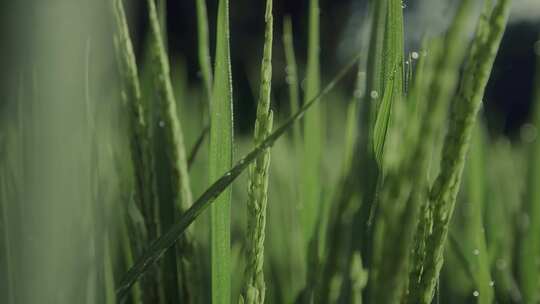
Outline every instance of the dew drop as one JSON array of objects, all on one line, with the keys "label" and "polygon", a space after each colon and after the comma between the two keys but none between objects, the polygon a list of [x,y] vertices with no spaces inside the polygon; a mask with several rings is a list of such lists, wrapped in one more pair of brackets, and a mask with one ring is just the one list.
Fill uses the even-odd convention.
[{"label": "dew drop", "polygon": [[362,97],[363,93],[362,94],[362,90],[358,89],[354,91],[354,97],[358,99]]},{"label": "dew drop", "polygon": [[474,298],[475,297],[478,297],[479,295],[479,293],[476,289],[473,293]]},{"label": "dew drop", "polygon": [[165,122],[162,120],[160,120],[158,124],[159,126],[159,127],[163,128],[165,126]]},{"label": "dew drop", "polygon": [[401,5],[403,9],[407,8],[407,4],[404,2],[402,2]]},{"label": "dew drop", "polygon": [[417,60],[419,57],[419,53],[415,51],[411,53],[411,57],[415,60]]},{"label": "dew drop", "polygon": [[373,99],[377,99],[379,97],[379,93],[376,91],[374,90],[370,92],[370,97]]},{"label": "dew drop", "polygon": [[479,255],[480,251],[478,249],[474,249],[473,252],[474,255],[477,256]]},{"label": "dew drop", "polygon": [[493,287],[494,285],[494,281],[490,281],[489,284],[490,287]]}]

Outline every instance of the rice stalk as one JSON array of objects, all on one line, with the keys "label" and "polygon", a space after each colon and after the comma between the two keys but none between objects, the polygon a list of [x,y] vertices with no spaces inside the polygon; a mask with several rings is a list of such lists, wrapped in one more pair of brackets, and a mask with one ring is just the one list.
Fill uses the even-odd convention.
[{"label": "rice stalk", "polygon": [[[115,49],[120,68],[120,72],[122,79],[123,91],[122,95],[125,103],[129,109],[130,146],[132,162],[135,174],[135,188],[137,203],[144,216],[145,225],[151,239],[157,237],[157,218],[158,214],[156,204],[155,196],[153,192],[153,188],[147,185],[153,185],[152,162],[151,148],[149,138],[149,131],[146,119],[148,117],[141,99],[141,93],[137,67],[132,45],[123,4],[121,0],[113,0],[113,5],[116,28]],[[159,280],[156,268],[152,274],[146,277],[142,283],[144,291],[144,297],[145,301],[158,301],[159,295]]]},{"label": "rice stalk", "polygon": [[[440,44],[431,44],[428,57],[433,62],[428,65],[426,73],[416,75],[415,81],[424,82],[422,91],[413,90],[411,98],[414,100],[416,110],[422,106],[417,98],[421,98],[422,92],[426,90],[427,98],[424,98],[424,103],[433,100],[440,101],[442,110],[446,110],[451,99],[452,94],[456,87],[459,79],[459,66],[465,55],[465,50],[462,46],[466,41],[466,29],[471,16],[472,1],[468,0],[463,0],[459,7],[449,30]],[[421,203],[421,208],[419,221],[415,235],[414,245],[412,255],[411,266],[409,270],[409,299],[416,299],[415,291],[419,290],[415,287],[421,276],[423,271],[423,265],[426,252],[426,240],[431,227],[433,211],[433,207],[428,199]],[[420,119],[420,114],[415,119]],[[442,50],[446,50],[443,56]],[[439,76],[435,78],[436,72]]]},{"label": "rice stalk", "polygon": [[441,164],[441,171],[430,192],[430,202],[433,206],[433,227],[432,233],[428,235],[426,243],[426,254],[423,262],[424,268],[421,278],[413,287],[418,297],[412,299],[412,303],[430,303],[433,297],[435,288],[443,261],[443,252],[449,225],[458,192],[463,169],[472,131],[478,110],[481,104],[484,92],[500,42],[506,26],[511,0],[499,0],[491,12],[485,12],[478,26],[476,36],[466,64],[465,71],[458,94],[453,102],[450,117],[450,126],[445,139]]},{"label": "rice stalk", "polygon": [[[240,303],[252,304],[264,304],[266,288],[264,278],[264,247],[266,223],[266,214],[268,195],[268,188],[270,157],[270,151],[268,148],[255,162],[250,168],[250,177],[248,189],[248,201],[247,205],[248,213],[248,234],[246,278],[243,294],[240,299]],[[267,0],[266,4],[265,21],[265,38],[262,63],[261,66],[261,75],[260,94],[257,109],[257,115],[255,123],[254,138],[255,146],[260,145],[267,136],[271,134],[273,121],[273,114],[270,107],[272,72],[273,19],[272,6],[272,0]]]},{"label": "rice stalk", "polygon": [[245,169],[275,143],[275,141],[289,131],[294,124],[304,117],[304,114],[322,97],[327,95],[335,86],[358,62],[360,56],[356,56],[351,62],[341,69],[337,75],[311,100],[303,105],[298,112],[289,117],[281,126],[274,131],[260,144],[238,161],[235,165],[222,175],[203,193],[175,224],[160,237],[151,243],[149,247],[143,255],[136,260],[134,264],[127,272],[117,286],[116,293],[119,300],[124,299],[132,286],[140,276],[147,272],[152,265],[157,262],[170,247],[182,236],[186,229],[207,207],[216,202],[216,200]]},{"label": "rice stalk", "polygon": [[[232,166],[233,133],[233,116],[232,107],[233,103],[232,88],[232,78],[230,62],[229,31],[229,0],[220,0],[218,6],[216,37],[216,47],[214,81],[210,107],[210,134],[209,179],[211,183],[215,182],[220,176]],[[231,197],[231,189],[227,188],[217,199],[217,204],[212,205],[210,214],[211,236],[211,265],[212,303],[230,303],[231,297],[231,275],[230,271],[231,249],[230,231],[231,227],[230,219]]]},{"label": "rice stalk", "polygon": [[[153,0],[148,0],[148,16],[151,31],[150,56],[153,78],[159,101],[159,114],[161,118],[160,127],[169,169],[172,202],[164,202],[170,206],[169,210],[178,210],[174,213],[178,219],[192,204],[192,199],[183,134],[178,116],[177,107],[170,76],[170,67],[165,44],[158,17],[156,6]],[[181,299],[188,302],[191,297],[190,292],[196,291],[195,284],[194,253],[195,245],[190,230],[178,245],[177,262],[179,274],[177,279]],[[175,277],[170,274],[169,278],[174,282]]]}]

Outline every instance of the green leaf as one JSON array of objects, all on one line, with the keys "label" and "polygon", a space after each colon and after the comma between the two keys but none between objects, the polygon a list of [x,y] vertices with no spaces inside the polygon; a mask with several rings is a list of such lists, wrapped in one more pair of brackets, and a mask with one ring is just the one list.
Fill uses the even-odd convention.
[{"label": "green leaf", "polygon": [[[377,81],[381,84],[382,96],[382,101],[378,105],[376,111],[376,117],[373,129],[373,144],[374,154],[378,163],[381,168],[383,167],[383,156],[384,146],[391,118],[393,104],[401,101],[403,90],[403,62],[404,54],[403,37],[404,33],[403,28],[403,10],[401,0],[389,0],[387,7],[387,12],[386,23],[384,29],[384,41],[382,53],[382,63],[381,67],[382,71],[381,79]],[[380,91],[373,91],[369,94],[372,98],[381,94]]]},{"label": "green leaf", "polygon": [[[210,132],[209,179],[211,183],[215,181],[232,166],[233,132],[233,117],[232,109],[233,103],[229,40],[229,0],[220,0],[218,8],[216,38],[216,47],[214,81],[210,107]],[[231,280],[230,265],[231,257],[230,228],[231,189],[227,188],[217,199],[217,203],[211,207],[211,265],[212,303],[229,303],[231,299]]]},{"label": "green leaf", "polygon": [[[302,180],[301,202],[301,214],[302,224],[304,228],[304,238],[306,249],[310,240],[315,232],[315,224],[320,211],[323,207],[321,197],[322,192],[321,175],[322,145],[323,132],[322,119],[322,110],[320,104],[315,104],[313,108],[306,116],[304,123],[304,145],[301,182]],[[319,7],[318,0],[310,0],[309,15],[308,51],[306,77],[305,101],[311,100],[316,95],[319,90],[320,84],[320,73],[319,56],[320,52],[319,23]]]}]

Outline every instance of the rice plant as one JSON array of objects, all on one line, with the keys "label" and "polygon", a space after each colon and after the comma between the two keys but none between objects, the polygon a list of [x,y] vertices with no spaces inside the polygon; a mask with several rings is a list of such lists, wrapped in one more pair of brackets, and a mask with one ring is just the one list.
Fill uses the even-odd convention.
[{"label": "rice plant", "polygon": [[[148,1],[107,0],[93,5],[61,0],[52,9],[40,2],[32,3],[33,18],[20,16],[27,23],[35,17],[38,27],[21,25],[13,18],[5,49],[16,50],[26,57],[6,65],[7,77],[0,78],[0,128],[0,303],[442,303],[537,303],[540,298],[540,202],[536,185],[539,179],[540,42],[527,47],[536,64],[530,122],[523,123],[518,136],[508,139],[490,115],[488,85],[500,75],[496,61],[514,3],[510,0],[460,0],[447,7],[448,24],[413,37],[411,7],[420,2],[406,3],[400,0],[371,0],[359,5],[365,20],[353,26],[361,45],[349,42],[333,28],[328,1],[301,0],[301,12],[285,12],[281,1],[265,0],[249,4],[234,0]],[[178,7],[194,17],[188,21],[175,19]],[[242,28],[241,19],[250,17],[254,28]],[[29,8],[14,2],[15,13],[25,12]],[[241,29],[257,36],[247,43]],[[344,40],[345,50],[330,45]],[[81,21],[71,28],[64,25],[74,20]],[[172,25],[186,21],[180,30]]]}]

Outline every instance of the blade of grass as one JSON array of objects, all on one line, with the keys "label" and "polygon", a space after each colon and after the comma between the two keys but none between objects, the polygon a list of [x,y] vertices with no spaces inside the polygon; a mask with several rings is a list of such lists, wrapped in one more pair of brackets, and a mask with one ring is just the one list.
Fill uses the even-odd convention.
[{"label": "blade of grass", "polygon": [[[233,102],[232,89],[232,79],[230,62],[229,31],[229,0],[219,0],[216,35],[216,48],[214,78],[214,84],[210,109],[210,136],[209,179],[211,183],[215,181],[232,166],[233,125],[232,106]],[[212,206],[210,215],[211,235],[211,269],[212,303],[230,303],[231,297],[231,280],[230,265],[231,257],[230,228],[231,189],[227,188],[217,199],[218,203]]]},{"label": "blade of grass", "polygon": [[404,56],[403,35],[403,10],[401,1],[389,0],[387,7],[387,13],[386,22],[384,30],[384,41],[382,55],[383,62],[382,67],[382,78],[379,80],[382,85],[379,92],[383,92],[383,97],[377,107],[375,120],[373,128],[373,152],[381,168],[384,166],[382,160],[386,135],[389,127],[393,104],[401,101],[403,93],[403,60]]},{"label": "blade of grass", "polygon": [[461,177],[477,112],[481,104],[484,92],[501,39],[505,29],[510,7],[511,0],[500,0],[496,4],[491,13],[484,16],[477,30],[477,36],[474,41],[467,63],[464,74],[458,94],[452,105],[449,129],[445,139],[441,167],[441,172],[431,190],[430,196],[433,203],[433,232],[428,237],[426,245],[426,254],[424,262],[424,270],[419,284],[415,286],[419,298],[413,299],[412,303],[431,303],[435,288],[443,262],[443,252],[449,225],[460,184]]},{"label": "blade of grass", "polygon": [[160,259],[165,252],[180,238],[190,224],[209,206],[216,201],[216,200],[244,170],[265,151],[270,147],[298,121],[302,118],[307,111],[322,97],[328,94],[335,86],[357,63],[360,56],[357,56],[336,75],[319,94],[305,104],[294,114],[290,117],[278,128],[269,135],[265,140],[237,162],[234,166],[221,176],[203,193],[177,222],[159,238],[153,242],[142,256],[137,259],[133,266],[128,271],[120,282],[116,291],[117,295],[120,300],[124,299],[132,285],[156,262]]},{"label": "blade of grass", "polygon": [[[526,211],[529,217],[529,227],[527,227],[522,239],[521,244],[520,275],[520,281],[522,288],[524,303],[535,303],[539,301],[540,295],[538,282],[540,282],[540,271],[538,266],[538,262],[540,251],[540,191],[537,186],[540,181],[540,140],[537,135],[530,148],[528,180],[527,199]],[[540,41],[535,44],[536,51],[537,72],[535,81],[534,104],[535,109],[534,116],[534,123],[537,129],[540,127]]]},{"label": "blade of grass", "polygon": [[[250,169],[250,179],[248,189],[248,234],[246,278],[243,294],[240,299],[240,303],[252,304],[263,304],[265,300],[266,285],[264,279],[264,250],[266,219],[266,214],[268,195],[268,188],[270,157],[270,149],[267,149],[255,162]],[[273,4],[272,0],[266,0],[265,23],[265,38],[262,63],[261,67],[260,94],[257,109],[257,115],[255,123],[254,138],[255,146],[260,145],[267,136],[271,134],[273,121],[273,114],[270,107],[272,72],[273,21]]]},{"label": "blade of grass", "polygon": [[[355,229],[362,231],[359,235],[350,237],[354,247],[352,251],[362,251],[362,258],[366,265],[371,265],[370,249],[371,237],[371,230],[369,222],[374,210],[376,188],[379,180],[379,170],[374,153],[373,144],[373,128],[379,103],[378,99],[383,89],[383,57],[388,0],[371,0],[370,5],[371,31],[367,62],[365,103],[360,106],[360,130],[354,153],[356,156],[346,178],[348,184],[347,188],[356,189],[360,193],[360,207],[356,209],[354,217]],[[354,194],[351,190],[342,193],[341,203],[349,201]],[[362,172],[362,177],[358,177],[358,172]]]},{"label": "blade of grass", "polygon": [[[320,104],[316,103],[310,112],[307,113],[304,122],[304,146],[302,166],[302,188],[300,201],[301,205],[301,217],[304,229],[304,238],[307,250],[309,242],[315,232],[315,223],[322,207],[321,202],[321,175],[322,141],[323,132],[322,123],[322,110]],[[305,98],[305,102],[309,101],[316,95],[319,90],[320,84],[320,73],[319,56],[320,52],[319,7],[318,0],[310,0],[309,11],[309,22],[308,47]]]}]

